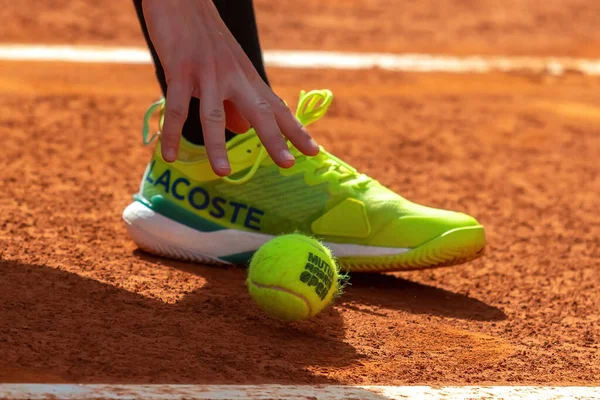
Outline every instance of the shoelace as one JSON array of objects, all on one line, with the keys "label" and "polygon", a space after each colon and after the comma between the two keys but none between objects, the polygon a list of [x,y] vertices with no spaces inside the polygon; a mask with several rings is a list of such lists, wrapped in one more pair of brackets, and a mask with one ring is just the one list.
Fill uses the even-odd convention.
[{"label": "shoelace", "polygon": [[[301,91],[299,101],[296,112],[296,116],[303,126],[309,125],[324,116],[333,99],[333,95],[331,91],[327,90],[314,90],[308,93]],[[265,147],[261,145],[258,155],[253,164],[246,174],[239,178],[235,179],[228,177],[222,178],[227,182],[233,184],[243,184],[252,178],[260,166],[262,162],[268,155]],[[296,158],[305,156],[294,147],[290,146],[290,151]]]},{"label": "shoelace", "polygon": [[[150,106],[145,113],[143,119],[142,136],[144,145],[148,145],[153,142],[153,140],[159,136],[164,122],[165,106],[166,102],[164,97],[163,97],[157,101]],[[150,130],[150,120],[157,109],[160,109],[159,122],[159,131],[157,131],[150,136],[149,132]]]},{"label": "shoelace", "polygon": [[[296,112],[297,119],[305,126],[309,125],[323,117],[327,111],[333,99],[333,93],[328,90],[314,90],[309,92],[301,91],[299,101]],[[373,180],[367,176],[359,173],[347,164],[328,153],[321,148],[321,152],[326,152],[326,157],[319,158],[321,161],[315,170],[315,174],[323,176],[327,176],[332,174],[336,175],[340,183],[347,183],[351,181],[356,188],[366,188]],[[160,134],[160,130],[150,136],[149,131],[150,120],[153,114],[160,109],[159,122],[159,129],[161,129],[164,121],[165,101],[164,97],[151,105],[145,113],[142,132],[144,145],[150,144]],[[269,155],[262,145],[259,152],[252,166],[244,175],[236,179],[228,177],[223,178],[226,182],[237,185],[242,184],[248,181],[253,177],[263,161]],[[290,150],[297,159],[305,156],[298,150],[295,147],[291,146]]]}]

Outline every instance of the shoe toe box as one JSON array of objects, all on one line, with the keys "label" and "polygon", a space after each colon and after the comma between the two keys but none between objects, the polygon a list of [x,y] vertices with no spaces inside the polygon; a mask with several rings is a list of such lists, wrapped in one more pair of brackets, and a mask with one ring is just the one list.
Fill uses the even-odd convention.
[{"label": "shoe toe box", "polygon": [[429,241],[441,236],[450,231],[462,228],[481,227],[480,223],[474,218],[464,213],[433,209],[427,209],[426,212],[415,215],[405,215],[393,220],[376,233],[372,240],[372,244],[377,246],[390,247],[415,248]]}]

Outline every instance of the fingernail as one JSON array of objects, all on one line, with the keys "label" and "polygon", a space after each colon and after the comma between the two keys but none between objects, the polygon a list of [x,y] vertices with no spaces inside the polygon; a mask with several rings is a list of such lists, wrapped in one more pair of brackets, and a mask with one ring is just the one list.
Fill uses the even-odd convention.
[{"label": "fingernail", "polygon": [[166,148],[165,150],[164,148],[164,153],[165,161],[175,161],[177,157],[177,152],[175,149],[171,148]]},{"label": "fingernail", "polygon": [[285,149],[283,150],[282,150],[280,154],[282,158],[289,161],[293,161],[295,160],[293,156],[289,151],[290,150]]},{"label": "fingernail", "polygon": [[311,138],[310,140],[310,144],[313,148],[318,149],[319,147],[318,143],[315,140]]},{"label": "fingernail", "polygon": [[224,160],[219,160],[216,162],[216,166],[220,171],[227,172],[230,170],[230,166],[228,162]]}]

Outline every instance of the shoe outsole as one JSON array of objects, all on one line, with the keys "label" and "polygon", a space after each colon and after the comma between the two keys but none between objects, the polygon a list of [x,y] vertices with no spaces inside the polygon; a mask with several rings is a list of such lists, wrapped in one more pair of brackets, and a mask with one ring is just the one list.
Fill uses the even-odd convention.
[{"label": "shoe outsole", "polygon": [[[484,227],[479,225],[453,229],[425,243],[418,247],[404,253],[386,256],[347,256],[336,258],[342,272],[387,272],[417,270],[450,266],[464,263],[483,256],[486,243]],[[154,255],[179,260],[214,265],[233,265],[232,263],[191,248],[186,248],[176,241],[170,241],[158,236],[151,232],[138,226],[139,221],[148,216],[140,216],[140,204],[133,203],[124,212],[123,216],[130,236],[133,241],[141,250]],[[165,229],[162,233],[169,235],[169,229]]]},{"label": "shoe outsole", "polygon": [[351,257],[338,259],[342,270],[349,272],[385,272],[418,270],[450,266],[464,263],[481,257],[484,253],[486,242],[484,226],[474,226],[453,229],[406,253],[392,256],[364,257]]},{"label": "shoe outsole", "polygon": [[164,241],[150,233],[143,230],[131,224],[127,224],[128,231],[131,238],[138,248],[150,254],[182,261],[187,261],[210,265],[232,265],[232,264],[218,258],[210,257],[204,254],[185,249],[179,248]]}]

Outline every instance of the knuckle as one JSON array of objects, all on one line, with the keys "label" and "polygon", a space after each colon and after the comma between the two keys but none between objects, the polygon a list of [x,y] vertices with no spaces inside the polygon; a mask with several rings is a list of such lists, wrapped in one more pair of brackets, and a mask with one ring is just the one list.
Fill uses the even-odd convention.
[{"label": "knuckle", "polygon": [[218,123],[220,124],[224,123],[226,119],[226,115],[224,110],[216,108],[212,108],[204,110],[203,115],[203,119],[206,121],[214,123]]},{"label": "knuckle", "polygon": [[172,107],[167,106],[167,109],[165,114],[168,119],[178,120],[183,120],[185,119],[187,115],[187,111],[188,110],[183,107],[179,106],[170,106]]},{"label": "knuckle", "polygon": [[263,98],[258,98],[256,101],[256,106],[257,110],[261,113],[267,114],[271,114],[272,112],[272,108],[270,104]]}]

